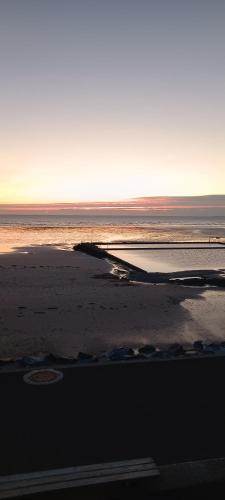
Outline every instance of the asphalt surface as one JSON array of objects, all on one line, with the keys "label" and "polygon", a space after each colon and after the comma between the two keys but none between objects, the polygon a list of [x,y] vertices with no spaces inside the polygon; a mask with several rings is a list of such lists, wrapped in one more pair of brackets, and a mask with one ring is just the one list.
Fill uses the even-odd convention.
[{"label": "asphalt surface", "polygon": [[157,464],[167,464],[182,461],[225,456],[225,357],[123,364],[103,366],[63,368],[64,379],[55,384],[43,386],[28,385],[22,380],[25,372],[0,373],[1,414],[0,423],[0,475],[35,471],[109,461],[150,456],[154,458]]}]

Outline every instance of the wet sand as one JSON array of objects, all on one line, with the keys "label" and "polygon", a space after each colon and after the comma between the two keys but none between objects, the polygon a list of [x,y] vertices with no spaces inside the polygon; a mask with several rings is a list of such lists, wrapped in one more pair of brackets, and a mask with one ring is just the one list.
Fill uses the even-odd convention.
[{"label": "wet sand", "polygon": [[182,304],[185,309],[190,313],[190,319],[185,326],[186,334],[188,339],[193,328],[198,338],[204,340],[206,337],[210,343],[216,340],[219,342],[225,340],[225,289],[222,290],[213,288],[203,289],[200,300],[196,301],[191,299],[186,299]]},{"label": "wet sand", "polygon": [[134,347],[150,342],[159,345],[175,342],[187,344],[199,338],[199,332],[196,328],[190,311],[182,305],[187,298],[197,304],[198,299],[202,300],[202,289],[172,285],[160,285],[136,284],[121,280],[110,275],[111,265],[105,261],[77,252],[64,251],[49,247],[40,247],[24,249],[30,253],[13,253],[0,255],[0,358],[18,357],[39,352],[47,352],[68,356],[76,356],[79,351],[97,353],[118,346],[126,345]]}]

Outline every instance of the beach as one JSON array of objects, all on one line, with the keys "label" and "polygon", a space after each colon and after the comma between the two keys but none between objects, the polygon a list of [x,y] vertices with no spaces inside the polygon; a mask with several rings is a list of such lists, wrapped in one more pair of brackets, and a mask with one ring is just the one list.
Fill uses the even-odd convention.
[{"label": "beach", "polygon": [[[157,346],[178,342],[185,345],[199,339],[211,341],[218,339],[223,340],[224,309],[217,313],[217,329],[212,328],[205,331],[196,315],[196,309],[204,300],[205,291],[198,287],[134,283],[127,280],[122,280],[111,273],[112,265],[108,262],[79,252],[60,250],[52,246],[36,246],[18,251],[0,255],[0,294],[1,298],[0,309],[0,357],[12,359],[41,352],[74,358],[81,351],[99,355],[103,351],[122,346],[138,347],[150,342]],[[223,301],[224,292],[220,289],[220,301]],[[195,315],[193,317],[191,307],[194,303]],[[214,308],[216,303],[216,298],[214,298]],[[208,319],[204,316],[205,324]],[[207,306],[204,313],[207,315]]]}]

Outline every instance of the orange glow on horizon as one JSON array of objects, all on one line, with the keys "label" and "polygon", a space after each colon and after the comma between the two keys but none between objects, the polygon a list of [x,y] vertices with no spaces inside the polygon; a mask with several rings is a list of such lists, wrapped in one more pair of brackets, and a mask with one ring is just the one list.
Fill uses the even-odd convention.
[{"label": "orange glow on horizon", "polygon": [[118,201],[110,201],[66,203],[38,204],[0,204],[0,213],[38,213],[42,212],[49,213],[67,213],[71,214],[76,213],[89,213],[91,212],[111,214],[115,213],[142,213],[144,214],[161,212],[169,214],[173,212],[178,213],[182,211],[185,213],[194,212],[215,210],[225,213],[225,195],[209,196],[165,197],[144,197],[129,199]]}]

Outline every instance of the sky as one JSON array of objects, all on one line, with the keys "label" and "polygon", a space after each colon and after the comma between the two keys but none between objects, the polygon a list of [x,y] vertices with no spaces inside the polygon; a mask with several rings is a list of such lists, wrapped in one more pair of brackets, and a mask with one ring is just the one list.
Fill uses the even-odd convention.
[{"label": "sky", "polygon": [[122,200],[145,197],[216,195],[225,193],[225,29],[225,0],[0,0],[0,62],[1,66],[0,95],[0,204],[15,204],[68,203]]}]

